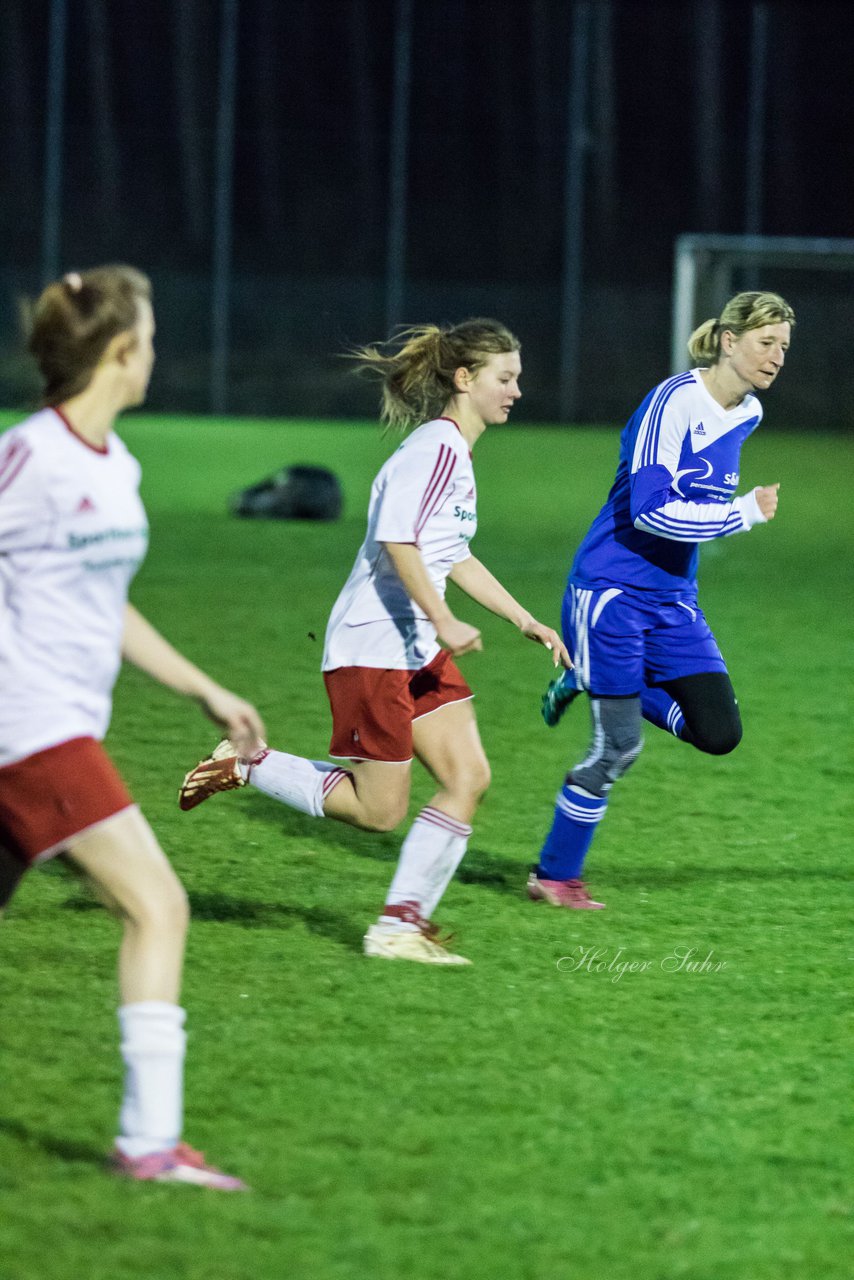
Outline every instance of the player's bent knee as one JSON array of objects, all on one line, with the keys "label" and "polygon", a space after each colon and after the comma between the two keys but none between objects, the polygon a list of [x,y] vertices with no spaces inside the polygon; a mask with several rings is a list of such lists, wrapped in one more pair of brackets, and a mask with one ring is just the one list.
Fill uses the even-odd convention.
[{"label": "player's bent knee", "polygon": [[742,739],[743,733],[741,719],[734,700],[732,706],[717,708],[703,716],[695,716],[689,726],[689,740],[695,748],[707,754],[716,755],[726,755],[736,749]]},{"label": "player's bent knee", "polygon": [[644,741],[643,737],[639,737],[637,741],[633,744],[625,751],[620,754],[615,771],[615,780],[623,776],[633,766],[640,754],[644,745]]},{"label": "player's bent knee", "polygon": [[722,756],[730,753],[736,749],[742,740],[743,732],[741,722],[733,724],[712,728],[699,735],[695,728],[692,737],[694,746],[703,753]]},{"label": "player's bent knee", "polygon": [[395,813],[384,814],[371,818],[365,826],[367,830],[379,833],[388,833],[396,829],[404,819],[405,812]]},{"label": "player's bent knee", "polygon": [[172,933],[186,933],[189,927],[191,914],[188,896],[184,886],[176,879],[175,884],[171,892],[166,911],[167,925]]},{"label": "player's bent knee", "polygon": [[488,761],[484,758],[481,760],[473,762],[464,777],[463,782],[466,789],[473,799],[480,800],[489,788],[491,781],[491,771]]},{"label": "player's bent knee", "polygon": [[436,775],[443,789],[465,807],[476,807],[488,789],[491,782],[491,770],[487,760],[484,758],[457,762],[453,768]]},{"label": "player's bent knee", "polygon": [[366,809],[359,824],[362,829],[379,833],[387,833],[396,829],[405,819],[408,809],[408,799],[394,802],[377,809]]},{"label": "player's bent knee", "polygon": [[604,797],[614,782],[623,776],[638,758],[644,744],[641,729],[640,698],[621,699],[597,699],[592,701],[594,721],[594,738],[587,757],[568,774],[571,783],[600,798]]},{"label": "player's bent knee", "polygon": [[190,920],[190,909],[187,893],[177,876],[171,876],[152,883],[142,898],[124,913],[138,926],[174,937],[186,934]]},{"label": "player's bent knee", "polygon": [[624,776],[637,759],[644,745],[642,737],[635,744],[623,752],[609,753],[590,763],[586,761],[572,769],[567,776],[570,783],[581,788],[599,798],[604,798],[614,783]]}]

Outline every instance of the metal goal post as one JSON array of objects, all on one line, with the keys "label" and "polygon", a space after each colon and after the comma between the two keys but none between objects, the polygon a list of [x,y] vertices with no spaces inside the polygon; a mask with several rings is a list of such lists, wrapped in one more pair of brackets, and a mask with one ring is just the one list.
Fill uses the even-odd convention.
[{"label": "metal goal post", "polygon": [[671,336],[671,371],[676,374],[685,368],[688,339],[696,326],[709,315],[716,314],[734,291],[733,278],[736,270],[756,271],[759,267],[773,266],[791,269],[854,271],[854,239],[701,234],[680,235],[675,241]]}]

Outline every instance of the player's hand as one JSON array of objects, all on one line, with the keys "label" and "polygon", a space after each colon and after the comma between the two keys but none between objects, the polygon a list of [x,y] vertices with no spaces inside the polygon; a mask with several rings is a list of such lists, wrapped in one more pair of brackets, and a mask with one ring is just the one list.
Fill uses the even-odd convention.
[{"label": "player's hand", "polygon": [[533,619],[520,627],[523,635],[550,650],[554,667],[561,665],[567,670],[572,669],[573,665],[568,652],[558,633]]},{"label": "player's hand", "polygon": [[474,651],[482,651],[483,647],[481,635],[478,629],[455,618],[450,618],[437,628],[437,637],[440,643],[455,657]]},{"label": "player's hand", "polygon": [[250,758],[263,748],[266,732],[261,716],[254,706],[224,688],[215,685],[201,701],[206,714],[225,731],[226,736],[233,742],[242,758]]},{"label": "player's hand", "polygon": [[778,498],[779,482],[771,485],[758,487],[754,490],[758,508],[767,521],[773,519],[778,505]]}]

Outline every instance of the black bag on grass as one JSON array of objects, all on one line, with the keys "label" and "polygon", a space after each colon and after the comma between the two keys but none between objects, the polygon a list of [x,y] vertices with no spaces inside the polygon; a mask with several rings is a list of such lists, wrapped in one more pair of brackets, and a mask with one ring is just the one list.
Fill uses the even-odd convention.
[{"label": "black bag on grass", "polygon": [[283,469],[271,476],[232,495],[229,503],[231,514],[251,518],[288,519],[327,521],[337,520],[343,508],[343,494],[337,476],[326,468],[309,465],[294,465]]}]

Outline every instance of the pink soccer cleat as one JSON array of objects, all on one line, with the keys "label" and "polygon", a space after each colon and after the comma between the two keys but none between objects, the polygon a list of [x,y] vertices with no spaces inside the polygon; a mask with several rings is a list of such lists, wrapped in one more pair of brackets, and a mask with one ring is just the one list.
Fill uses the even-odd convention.
[{"label": "pink soccer cleat", "polygon": [[582,879],[557,880],[541,879],[534,868],[529,875],[527,883],[527,891],[529,898],[535,901],[545,901],[554,906],[573,909],[591,910],[604,909],[605,904],[591,899]]},{"label": "pink soccer cleat", "polygon": [[248,1191],[249,1187],[239,1179],[225,1174],[220,1170],[208,1164],[202,1154],[184,1143],[179,1143],[174,1148],[139,1157],[128,1157],[117,1149],[112,1153],[111,1164],[113,1171],[120,1175],[134,1180],[185,1183],[225,1191]]}]

